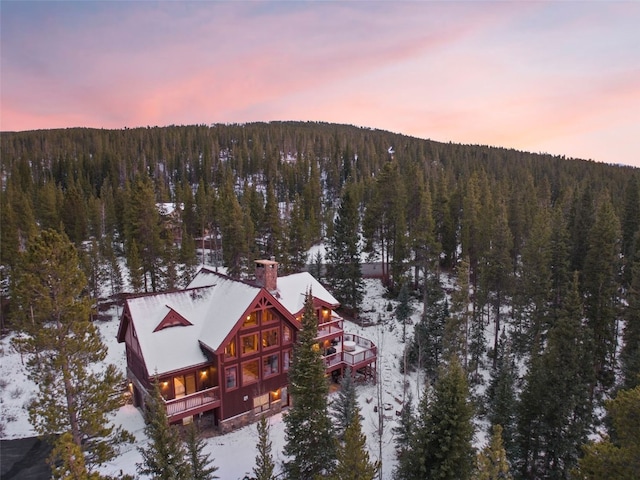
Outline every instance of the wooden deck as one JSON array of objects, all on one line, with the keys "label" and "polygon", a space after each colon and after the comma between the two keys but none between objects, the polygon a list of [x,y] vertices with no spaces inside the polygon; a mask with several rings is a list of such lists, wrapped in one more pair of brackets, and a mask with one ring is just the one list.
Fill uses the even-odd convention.
[{"label": "wooden deck", "polygon": [[166,410],[170,422],[174,422],[189,416],[195,415],[203,412],[217,408],[221,406],[219,387],[215,387],[178,398],[165,401]]}]

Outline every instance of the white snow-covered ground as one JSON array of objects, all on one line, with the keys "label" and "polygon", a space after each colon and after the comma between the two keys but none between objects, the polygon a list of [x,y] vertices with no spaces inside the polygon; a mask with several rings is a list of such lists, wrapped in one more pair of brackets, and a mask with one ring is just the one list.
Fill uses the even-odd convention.
[{"label": "white snow-covered ground", "polygon": [[[378,435],[378,414],[373,411],[378,404],[378,387],[372,384],[358,385],[357,390],[363,421],[363,428],[368,440],[371,457],[378,460],[381,445],[383,478],[392,480],[392,472],[395,465],[395,450],[392,431],[397,419],[396,412],[402,408],[403,386],[406,379],[412,390],[413,396],[416,401],[421,393],[420,380],[414,373],[405,379],[398,368],[403,349],[401,327],[394,318],[394,312],[387,310],[388,301],[383,297],[384,289],[378,280],[366,279],[366,297],[363,307],[364,315],[374,321],[381,320],[379,324],[363,327],[347,321],[344,326],[346,333],[357,333],[373,341],[378,347],[378,362],[382,391],[382,409],[385,419],[381,442]],[[18,438],[36,435],[29,422],[26,407],[28,400],[35,395],[36,386],[28,380],[19,354],[10,347],[10,336],[0,339],[0,380],[0,423],[4,424],[4,431],[0,433],[1,438]],[[236,480],[250,473],[255,463],[257,436],[256,425],[251,425],[225,435],[214,436],[207,439],[205,452],[210,453],[218,469],[217,474],[221,479]],[[137,438],[136,444],[125,445],[116,459],[102,467],[101,472],[117,476],[120,471],[132,474],[136,473],[136,463],[142,461],[137,447],[147,441],[143,431],[144,424],[141,412],[129,404],[117,411],[113,419],[115,424],[121,425]],[[110,320],[97,322],[104,340],[109,350],[107,361],[116,365],[124,372],[126,365],[124,346],[116,341],[120,310],[114,307],[108,312]],[[280,414],[270,418],[270,438],[272,442],[272,452],[278,471],[283,460],[282,451],[284,444],[284,423]],[[414,303],[413,324],[419,319],[422,309],[422,304]],[[477,431],[476,444],[482,444],[485,435]],[[407,334],[409,339],[413,326],[408,325]]]}]

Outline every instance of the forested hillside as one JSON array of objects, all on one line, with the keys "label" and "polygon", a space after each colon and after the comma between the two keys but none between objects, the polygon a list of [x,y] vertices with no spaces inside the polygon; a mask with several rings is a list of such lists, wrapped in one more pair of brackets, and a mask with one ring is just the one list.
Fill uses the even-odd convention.
[{"label": "forested hillside", "polygon": [[[426,302],[422,318],[408,344],[406,368],[421,368],[435,381],[438,365],[446,355],[458,354],[471,382],[480,383],[479,367],[488,365],[492,374],[476,414],[501,427],[505,448],[514,468],[524,478],[567,478],[595,424],[593,412],[620,387],[633,388],[640,382],[640,257],[636,254],[640,215],[640,195],[637,169],[485,146],[447,144],[353,126],[316,123],[276,122],[238,125],[179,126],[117,130],[73,129],[1,134],[2,171],[0,260],[5,300],[11,296],[12,273],[31,238],[41,229],[63,230],[83,254],[89,296],[99,298],[103,282],[112,285],[111,294],[121,293],[125,273],[136,292],[170,289],[184,285],[197,264],[195,239],[206,237],[220,253],[230,276],[243,277],[255,259],[275,256],[287,273],[324,259],[307,259],[302,253],[321,240],[331,246],[327,282],[356,315],[359,295],[348,296],[330,275],[342,261],[337,253],[341,245],[355,242],[353,232],[362,232],[359,247],[383,264],[384,281],[391,296],[416,295]],[[179,206],[177,219],[160,215],[156,204],[171,202]],[[450,273],[456,284],[444,294],[439,273]],[[11,328],[10,302],[3,310],[3,328]],[[491,348],[485,350],[485,327],[495,333]],[[125,258],[128,271],[122,272],[118,258]]]}]

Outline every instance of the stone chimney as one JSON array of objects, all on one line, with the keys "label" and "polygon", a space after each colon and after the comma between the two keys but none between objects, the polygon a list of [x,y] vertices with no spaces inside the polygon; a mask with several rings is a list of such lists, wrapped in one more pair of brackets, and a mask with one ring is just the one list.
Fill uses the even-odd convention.
[{"label": "stone chimney", "polygon": [[267,289],[271,293],[277,291],[278,263],[273,258],[270,260],[255,260],[255,273],[256,281],[258,285]]}]

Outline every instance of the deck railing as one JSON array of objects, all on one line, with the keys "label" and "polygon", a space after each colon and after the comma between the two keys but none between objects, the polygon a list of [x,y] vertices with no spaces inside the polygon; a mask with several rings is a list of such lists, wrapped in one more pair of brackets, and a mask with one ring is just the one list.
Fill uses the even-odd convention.
[{"label": "deck railing", "polygon": [[190,410],[196,410],[203,406],[220,400],[219,387],[214,387],[197,392],[178,398],[165,401],[166,410],[169,417],[175,416]]},{"label": "deck railing", "polygon": [[343,319],[334,317],[335,319],[318,325],[317,339],[321,339],[334,336],[340,335],[343,331]]},{"label": "deck railing", "polygon": [[377,358],[377,348],[374,343],[367,339],[354,334],[344,334],[343,341],[354,342],[356,346],[355,351],[340,351],[324,356],[325,368],[331,368],[343,363],[349,366],[361,366],[366,363],[370,363]]}]

